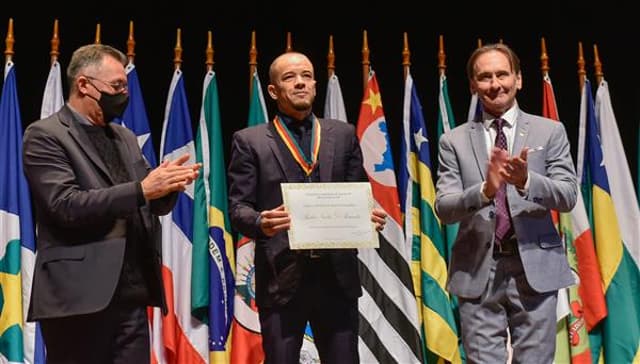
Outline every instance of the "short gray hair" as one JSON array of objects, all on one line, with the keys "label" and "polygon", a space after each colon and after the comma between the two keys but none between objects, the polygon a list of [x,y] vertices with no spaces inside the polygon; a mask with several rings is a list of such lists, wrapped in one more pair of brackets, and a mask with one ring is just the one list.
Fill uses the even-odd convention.
[{"label": "short gray hair", "polygon": [[125,67],[128,61],[128,60],[125,54],[112,46],[100,44],[89,44],[80,47],[74,51],[67,69],[67,80],[71,90],[75,90],[75,81],[78,76],[83,74],[87,68],[100,66],[104,58],[108,56],[119,60]]}]

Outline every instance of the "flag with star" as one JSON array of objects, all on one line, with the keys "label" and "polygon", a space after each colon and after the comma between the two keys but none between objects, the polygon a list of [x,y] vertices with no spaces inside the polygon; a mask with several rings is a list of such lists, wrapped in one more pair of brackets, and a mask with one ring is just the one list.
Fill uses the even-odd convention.
[{"label": "flag with star", "polygon": [[[606,124],[598,125],[589,80],[584,81],[582,104],[587,114],[581,120],[581,130],[584,130],[582,148],[584,155],[580,161],[585,164],[580,168],[583,190],[588,192],[592,206],[594,238],[608,311],[608,315],[590,332],[601,337],[601,347],[592,344],[593,359],[602,360],[607,363],[635,363],[640,356],[640,295],[640,278],[637,259],[637,246],[633,248],[634,239],[623,232],[619,220],[625,216],[618,217],[618,209],[614,203],[611,186],[617,186],[611,182],[607,157],[603,154],[602,134],[613,132],[609,130],[602,130],[603,126],[613,127],[611,122],[603,119],[599,121]],[[620,163],[616,155],[613,162]],[[611,117],[601,113],[601,117]],[[631,195],[623,198],[632,199]]]},{"label": "flag with star", "polygon": [[401,145],[402,149],[399,184],[401,197],[400,201],[405,218],[406,246],[412,246],[412,268],[418,301],[426,363],[437,363],[444,360],[450,363],[462,363],[461,354],[456,323],[450,296],[446,289],[447,275],[447,247],[444,240],[442,226],[435,212],[435,188],[432,174],[429,141],[425,122],[416,87],[409,72],[405,81],[403,116],[403,136]]},{"label": "flag with star", "polygon": [[140,83],[135,64],[131,60],[126,67],[128,87],[129,102],[121,119],[119,120],[122,125],[132,130],[137,137],[138,143],[143,155],[151,167],[154,168],[157,166],[157,161],[155,149],[153,145],[149,123],[143,98]]},{"label": "flag with star", "polygon": [[359,341],[360,358],[363,363],[376,362],[421,363],[423,359],[419,320],[412,276],[410,268],[412,247],[405,243],[392,151],[388,133],[388,124],[383,109],[380,91],[373,69],[369,74],[361,105],[357,127],[357,134],[363,154],[363,165],[371,184],[375,206],[384,210],[388,215],[386,227],[379,235],[380,248],[374,249],[360,249],[358,254],[360,275],[363,289],[363,294],[358,303],[360,316]]}]

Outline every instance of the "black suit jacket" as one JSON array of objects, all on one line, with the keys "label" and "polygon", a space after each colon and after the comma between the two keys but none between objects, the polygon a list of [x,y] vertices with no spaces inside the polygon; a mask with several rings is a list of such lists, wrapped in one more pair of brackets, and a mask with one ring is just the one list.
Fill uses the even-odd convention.
[{"label": "black suit jacket", "polygon": [[[233,136],[228,174],[230,184],[229,191],[230,213],[231,224],[235,230],[256,241],[255,252],[256,301],[259,306],[267,307],[284,304],[290,300],[300,283],[304,258],[299,254],[290,250],[287,232],[282,232],[270,238],[261,232],[258,222],[260,211],[276,208],[282,204],[281,182],[300,182],[300,167],[285,148],[272,123],[246,128],[236,132]],[[319,155],[319,172],[320,182],[357,182],[368,181],[362,165],[362,155],[353,125],[336,120],[319,119],[321,127],[321,139]],[[346,297],[355,298],[362,294],[358,272],[357,250],[333,250],[328,252],[332,263],[337,280]]]},{"label": "black suit jacket", "polygon": [[118,148],[131,180],[127,183],[115,184],[107,168],[71,110],[65,105],[60,111],[47,118],[32,123],[25,132],[23,142],[23,155],[24,171],[29,184],[35,209],[37,233],[37,251],[28,321],[92,313],[104,309],[111,301],[117,285],[123,263],[126,237],[126,216],[132,214],[140,214],[147,240],[135,242],[144,245],[143,250],[148,252],[144,266],[151,270],[146,276],[154,278],[150,288],[151,300],[150,305],[160,306],[167,311],[161,280],[161,230],[157,214],[169,213],[176,201],[176,194],[171,194],[162,199],[144,202],[139,183],[150,171],[150,167],[142,155],[135,136],[130,130],[116,124],[107,126],[113,130]]}]

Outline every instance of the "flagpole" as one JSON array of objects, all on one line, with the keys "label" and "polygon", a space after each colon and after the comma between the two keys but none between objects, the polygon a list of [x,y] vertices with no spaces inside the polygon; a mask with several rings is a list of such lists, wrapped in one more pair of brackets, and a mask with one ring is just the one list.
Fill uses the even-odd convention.
[{"label": "flagpole", "polygon": [[368,43],[367,32],[365,29],[363,33],[362,60],[363,70],[362,69],[363,75],[363,94],[367,87],[369,77],[370,67],[370,61],[369,57],[370,55],[370,51],[368,47]]},{"label": "flagpole", "polygon": [[256,31],[251,31],[251,37],[249,55],[249,91],[250,99],[253,91],[253,75],[257,69],[257,53],[258,55],[256,44]]},{"label": "flagpole", "polygon": [[410,59],[411,53],[409,49],[408,37],[407,32],[403,32],[403,44],[402,57],[403,75],[403,79],[406,81],[408,75],[410,71],[410,68],[411,64]]},{"label": "flagpole", "polygon": [[329,47],[327,57],[327,67],[328,79],[332,79],[331,78],[335,73],[335,57],[333,39],[333,35],[329,35]]},{"label": "flagpole", "polygon": [[101,27],[100,23],[97,23],[96,26],[96,31],[95,35],[94,44],[101,44]]},{"label": "flagpole", "polygon": [[598,49],[597,44],[593,44],[594,54],[594,73],[596,81],[598,85],[604,80],[604,77],[602,69],[602,64],[599,57]]},{"label": "flagpole", "polygon": [[176,45],[174,49],[174,66],[175,70],[179,70],[181,68],[182,58],[182,53],[183,49],[181,43],[181,28],[177,28]]},{"label": "flagpole", "polygon": [[578,68],[578,72],[580,91],[584,86],[584,85],[586,77],[585,62],[583,54],[583,49],[582,42],[578,42],[578,58],[577,62]]},{"label": "flagpole", "polygon": [[133,21],[129,21],[129,32],[127,42],[127,55],[129,63],[134,63],[135,53],[135,45],[136,43],[134,37],[134,25]]},{"label": "flagpole", "polygon": [[58,19],[54,19],[53,33],[52,38],[50,42],[51,43],[50,60],[51,65],[53,65],[57,60],[60,53],[59,52],[59,44],[60,42],[58,33],[59,29],[58,23]]},{"label": "flagpole", "polygon": [[213,70],[214,60],[214,50],[212,40],[212,32],[208,30],[207,35],[207,47],[205,52],[206,54],[206,59],[205,61],[207,73]]},{"label": "flagpole", "polygon": [[285,52],[292,52],[293,50],[292,43],[292,39],[291,32],[287,32],[286,37],[286,43]]},{"label": "flagpole", "polygon": [[5,46],[6,44],[4,55],[5,53],[5,64],[11,61],[13,56],[14,52],[13,48],[15,41],[13,33],[14,33],[13,28],[13,18],[9,18],[8,28],[7,35],[5,39]]}]

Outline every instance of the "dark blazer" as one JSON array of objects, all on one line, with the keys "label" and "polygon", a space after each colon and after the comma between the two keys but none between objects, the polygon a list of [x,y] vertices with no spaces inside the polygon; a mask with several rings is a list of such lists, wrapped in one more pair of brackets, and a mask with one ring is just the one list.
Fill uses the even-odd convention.
[{"label": "dark blazer", "polygon": [[65,105],[60,111],[47,118],[32,123],[25,131],[23,145],[24,171],[30,187],[36,214],[37,251],[28,321],[93,313],[104,309],[110,302],[116,289],[123,263],[126,235],[126,216],[139,213],[147,239],[140,242],[148,253],[145,257],[146,277],[152,277],[149,305],[166,307],[161,280],[161,230],[158,215],[169,213],[175,203],[176,193],[145,203],[139,183],[150,171],[150,167],[142,155],[135,136],[130,130],[113,123],[108,126],[113,132],[124,164],[132,181],[116,185],[92,143],[70,109]]},{"label": "dark blazer", "polygon": [[[275,208],[282,204],[281,182],[301,182],[300,177],[301,169],[286,148],[275,129],[272,123],[242,129],[233,135],[228,173],[230,185],[229,190],[230,214],[231,224],[236,231],[256,241],[255,252],[256,301],[259,306],[267,307],[284,304],[290,300],[300,283],[304,257],[289,249],[288,235],[286,231],[269,238],[261,232],[258,222],[258,218],[261,211]],[[321,126],[321,138],[319,156],[319,182],[357,182],[368,181],[362,165],[362,155],[353,125],[339,121],[327,119],[318,119]],[[347,297],[356,298],[362,294],[358,272],[357,249],[327,251],[340,286]]]}]

